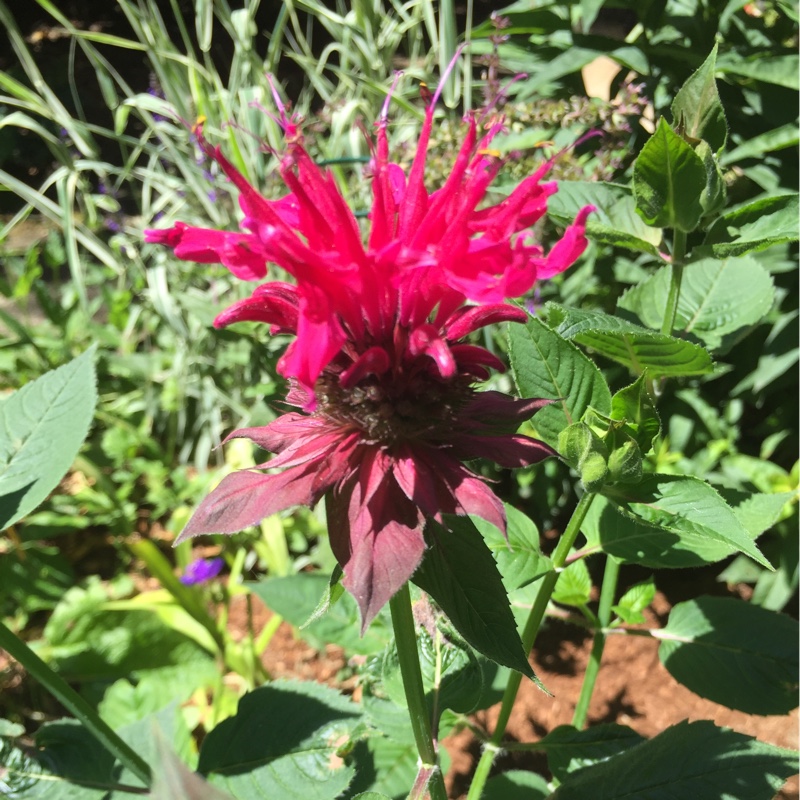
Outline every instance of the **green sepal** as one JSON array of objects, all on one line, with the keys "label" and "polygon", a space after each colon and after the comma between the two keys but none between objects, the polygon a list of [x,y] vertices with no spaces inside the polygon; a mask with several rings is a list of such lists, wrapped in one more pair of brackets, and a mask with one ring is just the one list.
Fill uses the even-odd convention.
[{"label": "green sepal", "polygon": [[607,446],[588,424],[578,421],[561,432],[559,436],[559,452],[571,467],[577,471],[584,487],[587,492],[594,492],[599,490],[605,482],[608,474],[608,467],[607,463],[609,455]]},{"label": "green sepal", "polygon": [[646,371],[632,384],[615,393],[612,397],[611,408],[611,418],[625,422],[624,431],[636,441],[642,454],[646,454],[651,449],[653,441],[660,433],[661,425],[660,419],[654,403],[647,389],[647,376]]}]

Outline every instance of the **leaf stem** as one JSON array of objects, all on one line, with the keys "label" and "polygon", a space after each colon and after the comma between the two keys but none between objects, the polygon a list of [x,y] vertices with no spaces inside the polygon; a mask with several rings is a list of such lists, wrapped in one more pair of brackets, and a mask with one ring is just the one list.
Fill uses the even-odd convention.
[{"label": "leaf stem", "polygon": [[581,730],[585,725],[592,694],[595,686],[599,671],[606,638],[605,629],[609,626],[611,619],[611,608],[615,599],[620,567],[620,562],[608,555],[606,563],[600,597],[598,615],[599,626],[595,631],[592,649],[585,673],[579,698],[574,712],[572,725]]},{"label": "leaf stem", "polygon": [[674,229],[671,268],[671,278],[664,319],[662,323],[661,333],[668,335],[672,332],[676,319],[686,251],[687,236],[684,231]]},{"label": "leaf stem", "polygon": [[147,786],[151,785],[152,779],[150,769],[146,762],[107,725],[90,705],[0,620],[0,647],[21,664],[31,676],[49,691],[98,741],[105,748]]},{"label": "leaf stem", "polygon": [[[553,569],[544,576],[522,634],[523,647],[526,653],[530,653],[560,573],[573,546],[595,494],[587,492],[581,498],[551,558]],[[510,676],[502,699],[500,712],[493,735],[486,745],[478,764],[466,800],[478,800],[482,793],[510,717],[522,677],[521,673],[514,671]]]},{"label": "leaf stem", "polygon": [[438,766],[437,753],[433,738],[431,722],[425,696],[417,646],[417,639],[411,604],[410,592],[407,583],[390,599],[390,608],[401,674],[412,728],[421,764],[420,772],[430,772],[430,780],[428,784],[431,800],[447,800],[442,774]]}]

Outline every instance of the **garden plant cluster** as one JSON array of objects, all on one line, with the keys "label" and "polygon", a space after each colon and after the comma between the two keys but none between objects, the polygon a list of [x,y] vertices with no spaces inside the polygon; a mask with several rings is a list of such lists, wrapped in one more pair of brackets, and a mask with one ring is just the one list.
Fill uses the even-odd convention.
[{"label": "garden plant cluster", "polygon": [[[32,2],[48,23],[32,31],[0,0],[9,56],[0,63],[0,374],[5,390],[0,406],[0,796],[17,799],[297,800],[669,798],[771,800],[797,772],[798,753],[706,720],[677,721],[648,739],[620,719],[590,725],[606,644],[613,637],[648,637],[671,678],[703,700],[753,716],[788,715],[798,707],[798,193],[798,12],[785,0],[518,1],[479,20],[477,7],[425,0],[264,2],[114,0],[112,21],[78,22],[51,0]],[[528,742],[508,736],[522,682],[535,683],[540,705],[554,700],[537,671],[537,637],[555,620],[583,631],[593,642],[571,720]],[[339,647],[345,666],[330,684],[271,676],[264,659],[285,622],[316,651]],[[660,590],[679,570],[687,583],[710,574],[719,592],[687,591],[662,621],[652,611]],[[443,739],[468,731],[477,747],[470,773],[456,785]],[[586,98],[585,69],[602,57],[618,66],[608,99]],[[506,767],[507,752],[542,754],[541,772]],[[42,59],[48,35],[60,47],[55,68]],[[254,622],[260,603],[271,612],[263,627]]]}]

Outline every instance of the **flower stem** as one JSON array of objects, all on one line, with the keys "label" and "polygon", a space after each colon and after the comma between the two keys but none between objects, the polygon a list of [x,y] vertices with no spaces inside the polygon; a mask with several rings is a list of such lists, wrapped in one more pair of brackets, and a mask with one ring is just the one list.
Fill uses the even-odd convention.
[{"label": "flower stem", "polygon": [[661,333],[668,335],[672,332],[677,314],[687,241],[686,232],[675,229],[674,233],[673,242],[671,272],[671,278],[664,319],[662,323]]},{"label": "flower stem", "polygon": [[49,691],[93,735],[102,746],[147,786],[151,785],[152,780],[150,769],[144,760],[134,751],[103,721],[92,707],[17,636],[0,620],[0,647],[21,664],[31,676]]},{"label": "flower stem", "polygon": [[620,564],[613,556],[608,556],[605,568],[599,603],[598,616],[599,627],[595,631],[592,649],[585,673],[579,699],[575,709],[572,724],[575,728],[582,729],[585,725],[591,699],[599,671],[606,638],[605,629],[609,626],[611,618],[611,610],[616,594]]},{"label": "flower stem", "polygon": [[410,592],[407,583],[390,599],[390,608],[402,679],[412,727],[418,752],[421,762],[421,771],[432,772],[428,786],[431,800],[447,800],[442,775],[438,765],[436,749],[433,739],[431,722],[426,702],[417,647],[417,639],[411,604]]},{"label": "flower stem", "polygon": [[[594,497],[594,493],[585,493],[581,498],[551,558],[553,569],[545,575],[524,628],[522,636],[522,644],[526,653],[530,653],[561,570],[575,541]],[[514,671],[510,675],[501,704],[500,712],[495,730],[480,759],[467,796],[467,800],[478,800],[482,793],[496,754],[505,732],[522,678],[521,673]]]}]

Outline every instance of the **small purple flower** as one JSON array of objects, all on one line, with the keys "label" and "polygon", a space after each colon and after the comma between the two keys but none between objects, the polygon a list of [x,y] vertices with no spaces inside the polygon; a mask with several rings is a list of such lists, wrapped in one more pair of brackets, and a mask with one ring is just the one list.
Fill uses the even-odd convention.
[{"label": "small purple flower", "polygon": [[180,578],[180,582],[186,585],[194,585],[206,582],[216,577],[221,571],[224,565],[224,559],[218,556],[217,558],[207,559],[200,558],[193,561],[186,567],[183,574]]}]

